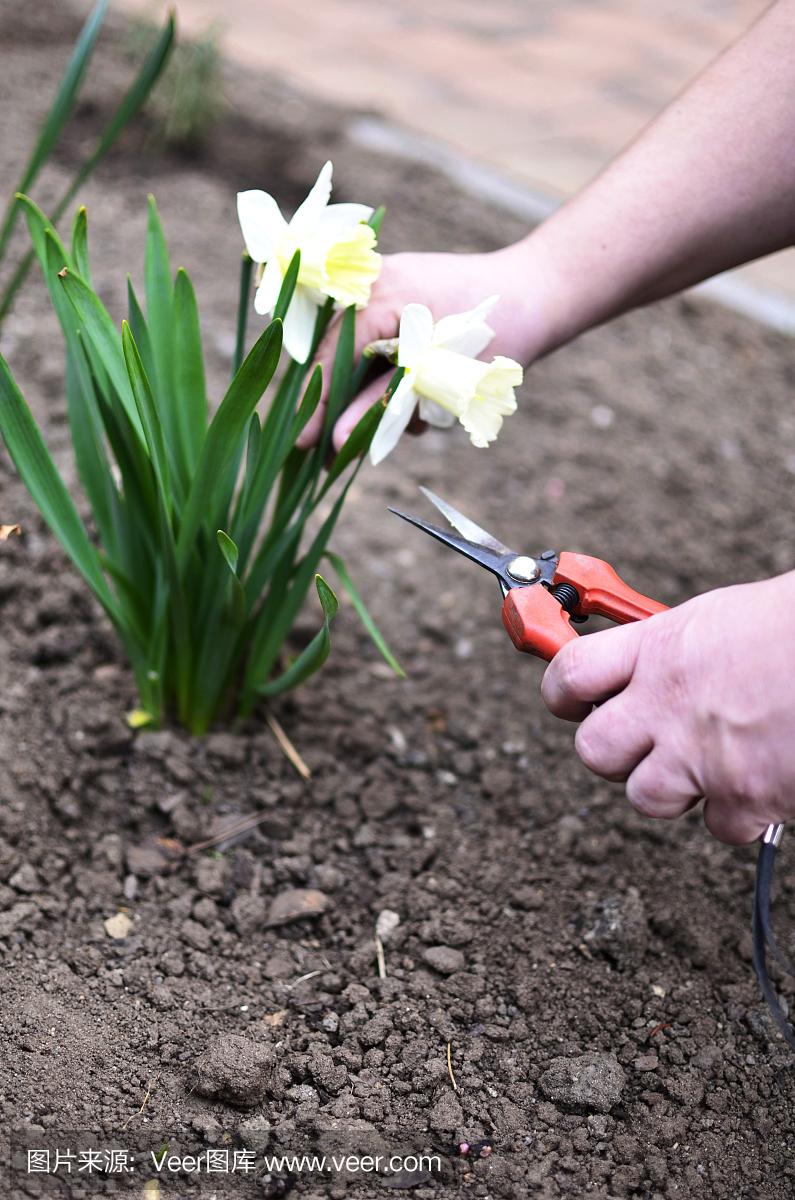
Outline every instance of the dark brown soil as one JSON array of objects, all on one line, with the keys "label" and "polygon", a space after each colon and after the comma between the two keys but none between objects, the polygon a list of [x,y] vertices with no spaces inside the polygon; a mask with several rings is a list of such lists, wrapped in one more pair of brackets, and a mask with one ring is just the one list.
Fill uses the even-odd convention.
[{"label": "dark brown soil", "polygon": [[[0,461],[0,518],[22,523],[24,535],[0,547],[0,916],[3,1130],[19,1163],[3,1194],[81,1197],[99,1191],[138,1195],[156,1173],[142,1156],[131,1174],[27,1174],[25,1151],[37,1139],[54,1150],[148,1136],[153,1148],[255,1150],[256,1172],[160,1177],[162,1196],[376,1196],[383,1188],[373,1174],[265,1171],[262,1155],[334,1143],[361,1153],[433,1152],[442,1166],[390,1180],[428,1197],[782,1197],[793,1188],[792,1059],[761,1003],[750,963],[749,919],[755,852],[715,844],[694,814],[670,826],[639,819],[616,788],[590,777],[574,756],[571,729],[549,717],[537,694],[542,665],[515,654],[500,624],[500,595],[489,579],[387,514],[388,502],[427,512],[416,485],[428,485],[521,550],[579,549],[608,558],[631,583],[672,605],[706,588],[772,574],[795,565],[793,344],[726,312],[681,299],[651,308],[594,333],[535,368],[498,445],[478,452],[460,435],[407,439],[382,468],[362,471],[335,540],[410,678],[391,678],[347,605],[337,619],[328,667],[274,710],[314,773],[305,785],[280,752],[261,714],[242,734],[222,729],[197,742],[177,730],[132,735],[123,718],[134,702],[132,678],[110,628],[36,513],[4,452]],[[155,190],[174,255],[198,286],[212,390],[219,396],[229,367],[240,239],[233,212],[236,186],[265,186],[293,204],[331,155],[339,196],[388,204],[384,247],[490,248],[522,234],[519,223],[458,193],[433,171],[363,154],[344,139],[346,115],[287,92],[278,82],[229,70],[226,90],[233,106],[201,159],[149,159],[141,125],[86,190],[95,276],[114,315],[121,316],[126,270],[139,274],[146,192]],[[0,75],[0,162],[11,185],[75,27],[66,5],[37,5],[38,27],[21,24],[20,6],[3,3]],[[65,416],[60,339],[39,279],[31,279],[0,342],[63,470],[74,481]],[[130,70],[110,37],[101,45],[85,108],[37,192],[45,207]],[[323,915],[271,928],[264,921],[273,898],[292,888],[319,888],[330,901]],[[785,843],[775,907],[785,945],[795,910],[795,875]],[[179,853],[245,815],[263,813],[259,827],[202,853]],[[567,1090],[570,1062],[589,1053],[601,1098]],[[387,978],[378,978],[373,927],[385,908],[401,918],[385,949]],[[115,941],[102,923],[124,910],[133,927]],[[607,429],[591,417],[598,405],[615,414]],[[463,1156],[456,1145],[492,1144]]]}]

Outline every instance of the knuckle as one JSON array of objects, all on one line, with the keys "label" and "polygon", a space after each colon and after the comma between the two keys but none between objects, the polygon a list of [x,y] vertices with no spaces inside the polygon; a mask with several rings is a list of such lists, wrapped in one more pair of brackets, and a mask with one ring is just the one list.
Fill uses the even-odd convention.
[{"label": "knuckle", "polygon": [[575,737],[575,747],[578,755],[585,766],[594,773],[602,774],[605,766],[605,750],[604,739],[600,737],[590,721],[585,721],[577,730]]},{"label": "knuckle", "polygon": [[557,678],[557,692],[566,699],[582,699],[583,683],[583,673],[579,643],[575,641],[566,644],[556,656],[554,661]]},{"label": "knuckle", "polygon": [[632,774],[625,785],[627,798],[634,808],[642,814],[653,818],[674,819],[684,814],[691,807],[691,798],[673,791],[660,765],[650,764]]}]

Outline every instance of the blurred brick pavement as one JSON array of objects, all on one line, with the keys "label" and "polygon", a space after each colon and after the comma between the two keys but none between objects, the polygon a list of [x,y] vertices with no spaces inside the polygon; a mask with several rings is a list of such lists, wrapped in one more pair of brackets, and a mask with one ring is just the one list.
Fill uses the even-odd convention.
[{"label": "blurred brick pavement", "polygon": [[[768,6],[768,0],[302,0],[176,0],[181,29],[191,35],[216,22],[222,28],[224,52],[244,64],[277,72],[290,82],[339,103],[377,113],[400,126],[444,143],[465,155],[548,195],[565,199],[595,175],[681,89]],[[795,297],[795,251],[788,251],[742,272],[744,278]],[[151,13],[167,6],[144,0],[117,0],[118,5]]]}]

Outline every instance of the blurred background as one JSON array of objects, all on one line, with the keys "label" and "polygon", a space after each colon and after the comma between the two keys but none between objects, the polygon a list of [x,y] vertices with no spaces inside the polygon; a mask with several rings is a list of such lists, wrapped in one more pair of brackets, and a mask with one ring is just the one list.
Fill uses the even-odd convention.
[{"label": "blurred background", "polygon": [[[368,116],[352,122],[349,134],[361,143],[443,165],[478,194],[500,201],[516,214],[537,220],[582,187],[712,60],[768,7],[768,0],[302,0],[179,0],[176,11],[183,36],[215,39],[224,55],[246,66],[268,70],[296,88]],[[716,298],[788,332],[795,333],[795,251],[789,250],[721,278],[706,289]],[[168,6],[144,0],[116,0],[117,6],[159,19]]]}]

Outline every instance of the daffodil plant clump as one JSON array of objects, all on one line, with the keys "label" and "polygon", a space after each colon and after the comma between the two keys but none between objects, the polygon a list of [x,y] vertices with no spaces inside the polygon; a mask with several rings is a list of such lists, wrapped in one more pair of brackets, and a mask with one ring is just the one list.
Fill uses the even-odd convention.
[{"label": "daffodil plant clump", "polygon": [[[423,418],[445,425],[459,418],[477,445],[487,445],[512,407],[522,369],[507,360],[475,361],[493,333],[483,321],[491,301],[470,313],[437,322],[423,306],[408,305],[395,346],[374,345],[354,363],[355,310],[366,305],[381,265],[375,245],[383,213],[358,204],[330,204],[331,163],[288,223],[273,198],[260,190],[240,193],[237,204],[244,239],[237,344],[229,388],[210,420],[196,298],[186,272],[172,273],[155,201],[151,200],[145,250],[143,307],[129,283],[128,312],[120,333],[91,285],[86,211],[78,210],[68,248],[45,215],[25,196],[18,197],[66,344],[66,385],[69,421],[78,471],[93,513],[95,531],[89,536],[7,364],[0,358],[0,433],[39,510],[101,603],[130,657],[140,697],[130,723],[157,725],[170,713],[193,733],[203,734],[217,717],[250,716],[259,700],[299,685],[323,664],[330,650],[329,626],[339,603],[318,570],[325,555],[386,660],[399,671],[338,556],[327,547],[352,481],[368,451],[377,462],[395,445],[418,401]],[[399,362],[382,401],[365,413],[341,449],[331,458],[333,425],[360,386],[374,354],[380,352]],[[312,365],[319,343],[337,313],[342,313],[323,428],[316,445],[305,450],[295,444],[321,401],[321,367]],[[292,662],[283,660],[285,640],[314,582],[323,612],[323,626]],[[254,308],[272,318],[244,359],[246,319],[255,264],[257,272]],[[282,359],[283,370],[261,418],[258,409]]]}]

